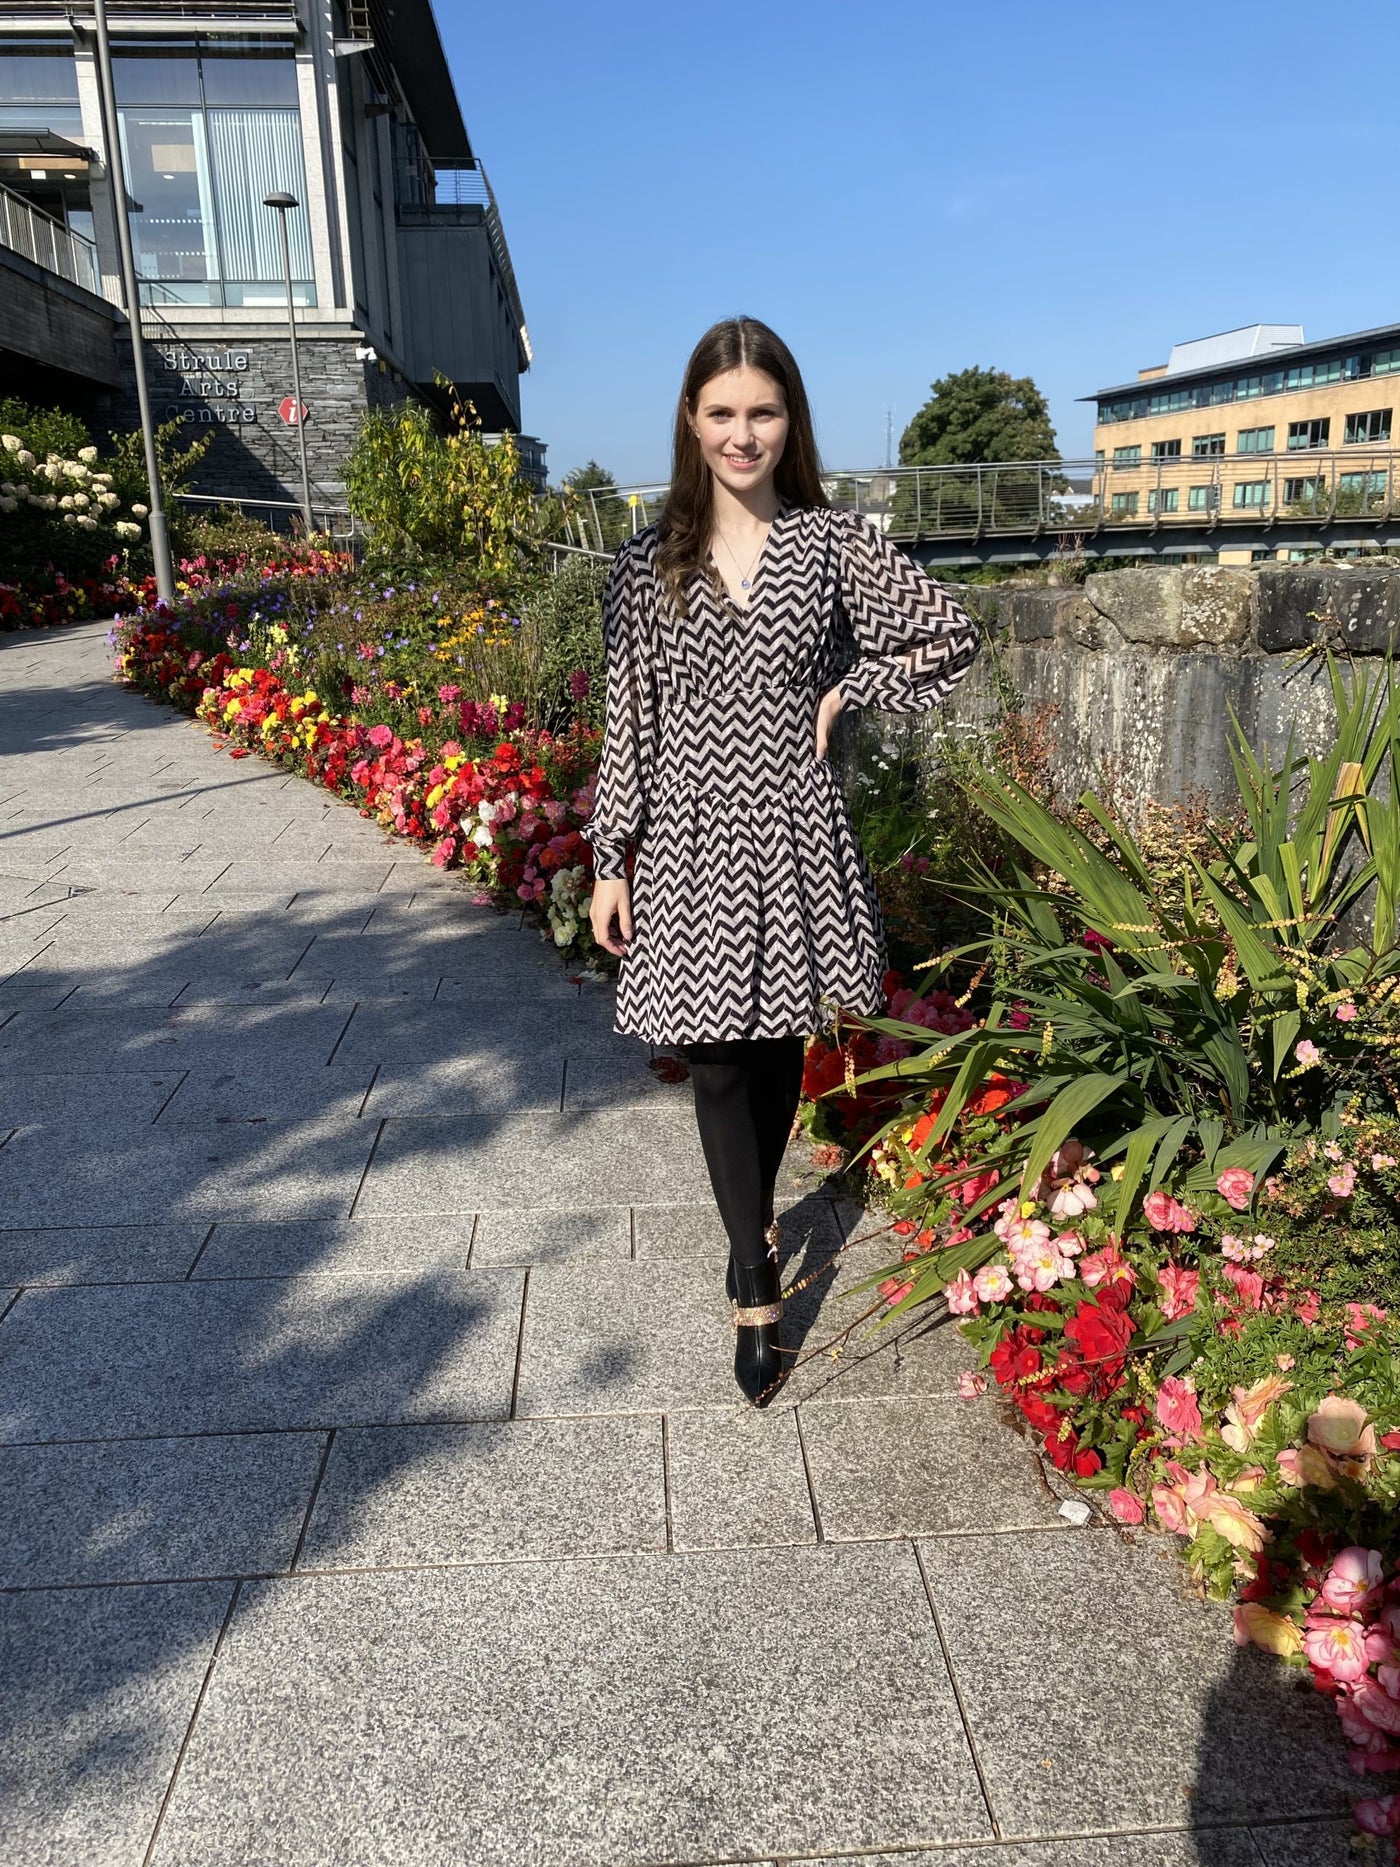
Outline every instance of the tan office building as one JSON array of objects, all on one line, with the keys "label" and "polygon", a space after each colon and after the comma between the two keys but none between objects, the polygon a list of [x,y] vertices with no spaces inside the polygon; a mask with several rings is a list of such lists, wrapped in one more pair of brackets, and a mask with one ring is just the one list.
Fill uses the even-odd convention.
[{"label": "tan office building", "polygon": [[[1400,323],[1318,342],[1305,342],[1301,325],[1257,325],[1174,346],[1167,362],[1140,370],[1136,381],[1098,391],[1095,435],[1096,493],[1108,523],[1212,526],[1221,563],[1305,554],[1307,521],[1357,519],[1358,545],[1366,543],[1367,521],[1390,516],[1400,500],[1391,451],[1394,414],[1400,399]],[[1257,542],[1261,522],[1294,521],[1267,544]],[[1255,543],[1230,545],[1230,530],[1253,530]]]}]

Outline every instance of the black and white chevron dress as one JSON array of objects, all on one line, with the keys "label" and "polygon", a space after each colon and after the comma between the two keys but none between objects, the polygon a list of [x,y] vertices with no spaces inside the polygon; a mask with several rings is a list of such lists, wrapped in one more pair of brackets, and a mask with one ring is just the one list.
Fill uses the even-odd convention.
[{"label": "black and white chevron dress", "polygon": [[625,878],[631,843],[633,938],[620,967],[614,1030],[664,1044],[812,1033],[827,1026],[836,1007],[867,1016],[881,1011],[886,941],[874,882],[832,765],[815,755],[815,720],[821,696],[840,680],[845,703],[901,713],[926,709],[946,698],[977,653],[979,629],[949,594],[860,515],[784,504],[769,531],[743,610],[698,576],[689,592],[689,616],[679,616],[655,573],[656,527],[642,530],[617,552],[603,598],[607,685],[605,730],[594,806],[582,833],[593,848],[597,878]]}]

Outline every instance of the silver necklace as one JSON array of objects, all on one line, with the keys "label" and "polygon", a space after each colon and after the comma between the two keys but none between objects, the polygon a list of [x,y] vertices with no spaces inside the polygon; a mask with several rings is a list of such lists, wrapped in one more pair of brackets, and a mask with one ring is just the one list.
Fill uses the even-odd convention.
[{"label": "silver necklace", "polygon": [[765,532],[759,546],[750,562],[746,573],[722,533],[716,527],[716,533],[740,576],[740,588],[746,591],[750,589],[753,570],[767,542],[768,531]]}]

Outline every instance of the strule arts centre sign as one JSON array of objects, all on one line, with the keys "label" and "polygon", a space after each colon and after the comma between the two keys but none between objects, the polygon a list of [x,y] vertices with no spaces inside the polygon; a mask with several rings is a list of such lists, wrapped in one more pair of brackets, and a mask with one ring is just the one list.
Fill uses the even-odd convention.
[{"label": "strule arts centre sign", "polygon": [[180,386],[164,409],[164,419],[203,424],[217,422],[228,424],[254,423],[258,420],[257,405],[247,398],[241,379],[249,367],[249,353],[232,349],[204,352],[193,351],[181,346],[166,348],[159,353],[167,371],[180,377]]}]

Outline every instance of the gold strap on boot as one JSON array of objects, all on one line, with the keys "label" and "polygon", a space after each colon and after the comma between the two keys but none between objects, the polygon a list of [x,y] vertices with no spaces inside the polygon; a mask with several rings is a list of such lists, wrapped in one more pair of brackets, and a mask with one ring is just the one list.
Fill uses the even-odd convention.
[{"label": "gold strap on boot", "polygon": [[737,1303],[732,1304],[732,1322],[735,1327],[753,1327],[776,1323],[781,1320],[783,1306],[780,1300],[771,1303],[741,1308]]}]

